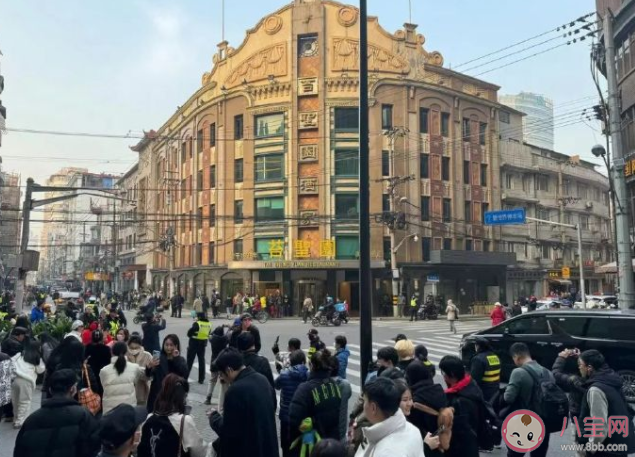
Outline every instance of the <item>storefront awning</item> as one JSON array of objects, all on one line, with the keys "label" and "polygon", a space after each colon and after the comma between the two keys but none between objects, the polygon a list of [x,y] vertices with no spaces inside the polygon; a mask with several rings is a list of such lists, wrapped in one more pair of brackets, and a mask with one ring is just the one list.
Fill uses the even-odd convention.
[{"label": "storefront awning", "polygon": [[[617,267],[616,262],[612,262],[607,264],[600,266],[595,269],[595,273],[601,274],[612,273],[617,273]],[[634,272],[635,270],[635,259],[632,259],[632,265]]]},{"label": "storefront awning", "polygon": [[565,279],[549,278],[548,280],[549,282],[561,285],[570,285],[573,283],[569,280]]},{"label": "storefront awning", "polygon": [[128,265],[123,268],[123,271],[146,271],[147,267],[147,265],[145,264],[135,264],[131,265]]}]

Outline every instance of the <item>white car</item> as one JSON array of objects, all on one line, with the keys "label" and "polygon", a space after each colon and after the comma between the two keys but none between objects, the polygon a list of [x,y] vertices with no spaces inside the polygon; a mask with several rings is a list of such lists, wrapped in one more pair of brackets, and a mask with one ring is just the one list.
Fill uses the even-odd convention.
[{"label": "white car", "polygon": [[[587,309],[600,309],[617,308],[617,297],[614,295],[587,295],[586,297]],[[584,308],[583,303],[581,302],[575,302],[575,308],[580,309]]]}]

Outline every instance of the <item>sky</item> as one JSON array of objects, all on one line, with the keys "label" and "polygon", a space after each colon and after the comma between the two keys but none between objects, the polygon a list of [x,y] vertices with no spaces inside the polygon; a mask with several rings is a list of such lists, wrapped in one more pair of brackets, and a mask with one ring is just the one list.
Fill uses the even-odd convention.
[{"label": "sky", "polygon": [[[0,96],[7,109],[7,128],[140,135],[143,130],[158,129],[200,86],[202,73],[210,70],[217,43],[221,41],[221,0],[110,0],[103,2],[80,0],[0,0],[0,69],[5,78],[5,92]],[[412,20],[426,39],[425,49],[443,53],[446,66],[454,66],[559,26],[594,10],[595,0],[533,0],[529,2],[498,0],[479,2],[464,0],[412,0]],[[123,173],[136,162],[136,154],[128,149],[138,140],[83,138],[10,132],[4,136],[0,151],[4,170],[21,172],[23,184],[29,176],[42,183],[63,166],[85,167],[94,172]],[[597,94],[589,72],[589,40],[555,50],[482,76],[484,80],[502,86],[501,94],[529,91],[541,93],[553,99],[557,115],[596,104],[596,98],[579,99]],[[261,18],[285,5],[290,0],[233,0],[226,4],[226,38],[235,49],[243,41],[246,29],[253,27]],[[556,130],[556,150],[593,160],[590,150],[594,144],[604,141],[597,124],[578,124]],[[408,0],[368,0],[369,13],[379,17],[380,24],[392,33],[408,21]],[[474,74],[513,59],[507,59],[469,73]]]}]

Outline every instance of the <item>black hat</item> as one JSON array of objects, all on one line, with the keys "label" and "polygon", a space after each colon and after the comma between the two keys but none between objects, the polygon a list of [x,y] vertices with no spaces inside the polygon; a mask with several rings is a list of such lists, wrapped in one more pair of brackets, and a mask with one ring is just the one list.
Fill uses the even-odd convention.
[{"label": "black hat", "polygon": [[255,345],[255,339],[253,335],[249,332],[243,332],[237,337],[236,344],[237,349],[244,352],[248,350]]},{"label": "black hat", "polygon": [[403,340],[407,340],[408,339],[405,334],[401,334],[401,333],[392,339],[396,342]]},{"label": "black hat", "polygon": [[100,427],[99,434],[100,440],[104,450],[111,451],[119,449],[124,444],[132,438],[141,424],[146,420],[147,415],[147,411],[145,407],[136,407],[126,404],[121,404],[102,417]]},{"label": "black hat", "polygon": [[243,313],[240,318],[241,321],[248,319],[253,319],[252,315],[249,313]]},{"label": "black hat", "polygon": [[319,333],[317,329],[313,328],[309,330],[308,335],[318,335],[318,333]]},{"label": "black hat", "polygon": [[478,336],[474,338],[474,343],[482,348],[487,349],[491,348],[491,344],[490,344],[489,340],[481,336]]}]

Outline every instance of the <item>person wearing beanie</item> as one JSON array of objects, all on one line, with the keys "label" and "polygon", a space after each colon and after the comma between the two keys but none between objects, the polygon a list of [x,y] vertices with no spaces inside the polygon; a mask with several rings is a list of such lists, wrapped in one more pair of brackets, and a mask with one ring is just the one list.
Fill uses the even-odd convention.
[{"label": "person wearing beanie", "polygon": [[83,332],[85,327],[83,321],[79,320],[75,320],[72,324],[71,328],[71,332],[65,335],[65,338],[69,336],[72,336],[76,338],[81,342],[83,342],[82,335]]}]

